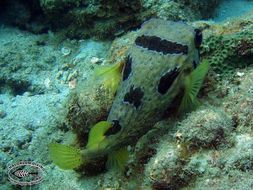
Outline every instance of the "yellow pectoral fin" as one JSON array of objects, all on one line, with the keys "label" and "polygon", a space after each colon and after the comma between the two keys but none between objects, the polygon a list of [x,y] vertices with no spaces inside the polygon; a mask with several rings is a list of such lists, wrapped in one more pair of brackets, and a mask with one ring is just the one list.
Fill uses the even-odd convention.
[{"label": "yellow pectoral fin", "polygon": [[79,149],[65,145],[60,144],[56,143],[51,143],[49,146],[49,154],[54,163],[62,169],[73,169],[78,167],[83,163],[81,153]]},{"label": "yellow pectoral fin", "polygon": [[96,125],[92,127],[89,133],[88,142],[86,146],[87,149],[98,149],[99,147],[99,143],[101,143],[105,138],[105,136],[104,135],[107,130],[112,127],[111,123],[110,123],[106,121],[100,121],[100,122],[96,124]]},{"label": "yellow pectoral fin", "polygon": [[180,113],[188,111],[194,108],[198,105],[199,105],[199,101],[196,98],[197,95],[201,87],[205,77],[208,71],[209,67],[208,63],[207,61],[203,61],[189,76],[186,76],[184,83],[184,94],[180,105],[179,110]]},{"label": "yellow pectoral fin", "polygon": [[109,90],[114,94],[116,91],[118,87],[119,83],[121,79],[121,72],[123,67],[123,63],[119,63],[109,66],[103,66],[95,70],[95,75],[94,73],[95,78],[100,79],[107,90]]}]

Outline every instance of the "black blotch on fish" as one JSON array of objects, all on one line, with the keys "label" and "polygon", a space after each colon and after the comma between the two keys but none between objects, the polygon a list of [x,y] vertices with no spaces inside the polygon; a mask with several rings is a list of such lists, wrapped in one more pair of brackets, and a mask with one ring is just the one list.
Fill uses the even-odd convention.
[{"label": "black blotch on fish", "polygon": [[113,135],[120,131],[121,130],[121,126],[118,120],[113,120],[112,123],[113,123],[111,128],[110,128],[105,132],[105,136]]},{"label": "black blotch on fish", "polygon": [[169,71],[160,78],[160,81],[158,85],[158,92],[161,94],[165,94],[169,89],[178,75],[179,73],[179,69],[180,68],[176,67],[174,69]]},{"label": "black blotch on fish", "polygon": [[135,89],[132,85],[129,92],[125,94],[124,98],[124,102],[126,102],[132,104],[136,107],[136,109],[140,106],[142,101],[141,101],[144,95],[144,93],[141,89],[140,87],[136,88]]},{"label": "black blotch on fish", "polygon": [[200,29],[196,29],[194,30],[195,32],[195,39],[194,37],[195,46],[198,50],[199,49],[202,42],[202,37],[203,39],[202,35],[202,31]]},{"label": "black blotch on fish", "polygon": [[127,79],[129,76],[132,70],[131,66],[132,68],[132,58],[129,56],[127,56],[127,58],[126,62],[124,66],[123,75],[123,81]]},{"label": "black blotch on fish", "polygon": [[196,69],[197,65],[197,62],[194,60],[192,64],[194,69]]},{"label": "black blotch on fish", "polygon": [[135,43],[136,45],[141,47],[146,48],[149,50],[160,52],[164,54],[181,54],[179,53],[187,54],[188,52],[188,46],[186,45],[179,44],[175,42],[167,41],[169,40],[161,39],[160,37],[152,36],[147,36],[143,35],[136,38]]}]

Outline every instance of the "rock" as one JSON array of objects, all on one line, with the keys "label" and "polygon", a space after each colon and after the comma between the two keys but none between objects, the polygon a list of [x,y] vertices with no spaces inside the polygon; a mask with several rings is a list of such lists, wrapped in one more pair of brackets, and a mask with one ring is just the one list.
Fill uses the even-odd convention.
[{"label": "rock", "polygon": [[180,141],[190,146],[197,148],[203,147],[204,148],[216,147],[221,144],[227,142],[226,139],[229,135],[232,129],[233,123],[232,118],[227,115],[223,110],[217,108],[211,107],[203,108],[191,113],[187,118],[180,123],[177,129],[180,134]]},{"label": "rock", "polygon": [[71,49],[70,49],[66,47],[62,47],[61,50],[61,52],[63,56],[67,56],[71,53]]},{"label": "rock", "polygon": [[235,147],[232,149],[227,151],[223,154],[230,155],[228,156],[224,156],[222,160],[220,161],[221,163],[221,165],[225,165],[225,170],[230,170],[231,168],[239,170],[245,172],[252,170],[253,170],[253,156],[252,158],[253,152],[253,138],[249,135],[247,134],[237,135],[236,140]]},{"label": "rock", "polygon": [[100,84],[93,81],[90,83],[85,83],[78,86],[74,90],[69,100],[68,105],[68,111],[67,118],[68,122],[74,131],[80,139],[79,139],[81,144],[85,144],[85,139],[82,137],[86,136],[90,128],[99,121],[106,120],[107,115],[113,100],[113,96],[107,91],[103,88],[101,88]]},{"label": "rock", "polygon": [[7,114],[6,113],[4,110],[0,110],[0,117],[2,120],[5,116],[6,117]]},{"label": "rock", "polygon": [[102,62],[102,60],[97,57],[92,57],[90,61],[92,64],[97,64]]},{"label": "rock", "polygon": [[204,18],[209,18],[213,15],[215,8],[219,5],[219,1],[215,0],[208,0],[204,2],[200,0],[173,0],[169,1],[159,0],[134,0],[136,1],[122,0],[109,1],[101,0],[96,1],[78,0],[39,0],[33,1],[11,0],[10,3],[3,3],[3,10],[8,10],[8,13],[4,12],[7,21],[26,29],[35,33],[45,33],[50,29],[54,31],[60,31],[60,35],[72,38],[84,38],[93,37],[105,39],[108,38],[113,38],[122,34],[133,28],[139,27],[139,25],[151,17],[157,17],[169,20],[179,21],[180,20],[187,20],[187,21]]},{"label": "rock", "polygon": [[[145,168],[145,175],[148,182],[152,187],[160,185],[158,184],[163,184],[163,186],[169,189],[170,188],[175,189],[179,188],[182,184],[180,184],[181,174],[182,174],[183,162],[181,159],[181,153],[179,148],[175,145],[165,141],[162,143],[160,143],[157,154],[152,158],[150,160],[147,164]],[[148,187],[143,187],[144,190]],[[142,184],[145,186],[147,185]]]},{"label": "rock", "polygon": [[253,81],[253,69],[249,67],[245,73],[245,75],[239,78],[239,85],[233,86],[232,87],[229,91],[228,95],[225,99],[223,103],[223,106],[227,113],[229,113],[233,118],[236,127],[238,132],[240,131],[244,133],[246,131],[251,132],[253,124],[253,114],[252,110],[253,104],[253,89],[252,85]]}]

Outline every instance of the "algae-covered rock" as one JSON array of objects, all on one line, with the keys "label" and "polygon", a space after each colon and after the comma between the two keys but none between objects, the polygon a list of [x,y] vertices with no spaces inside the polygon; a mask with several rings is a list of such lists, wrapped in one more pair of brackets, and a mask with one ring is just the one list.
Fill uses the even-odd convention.
[{"label": "algae-covered rock", "polygon": [[239,85],[230,89],[228,96],[224,101],[223,106],[225,110],[233,116],[233,119],[235,123],[236,129],[239,132],[243,132],[241,133],[249,132],[249,134],[252,130],[253,122],[253,88],[252,83],[253,85],[253,72],[252,68],[248,68],[248,71],[243,72],[243,76],[239,77],[239,76],[233,80],[236,80]]},{"label": "algae-covered rock", "polygon": [[192,11],[189,7],[185,7],[181,5],[181,4],[174,1],[166,1],[166,2],[162,0],[157,1],[153,0],[149,0],[151,1],[144,1],[143,3],[143,7],[151,12],[152,12],[153,15],[159,18],[176,21],[182,20],[187,21],[195,20],[197,18],[196,13],[197,12]]},{"label": "algae-covered rock", "polygon": [[221,162],[222,165],[223,163],[225,171],[226,170],[235,169],[245,172],[249,171],[253,171],[253,137],[247,134],[237,135],[236,140],[235,147],[232,149],[225,152],[224,154],[228,155],[230,156],[224,156]]},{"label": "algae-covered rock", "polygon": [[234,189],[247,190],[251,190],[253,182],[252,177],[253,172],[241,172],[237,170],[231,170],[227,172],[223,171],[219,171],[219,175],[206,175],[202,177],[197,178],[197,180],[192,184],[184,188],[181,189],[183,190],[203,190],[203,186],[205,190],[229,190]]},{"label": "algae-covered rock", "polygon": [[[191,113],[183,120],[174,125],[171,123],[163,123],[163,125],[169,124],[169,126],[174,128],[160,139],[157,146],[155,146],[155,154],[151,157],[145,166],[145,176],[146,186],[158,187],[162,186],[173,189],[179,189],[192,182],[195,177],[203,174],[207,171],[215,172],[216,170],[211,163],[213,158],[216,153],[212,149],[215,147],[219,149],[222,147],[231,147],[231,143],[229,138],[232,128],[232,121],[230,117],[225,114],[223,110],[212,107],[205,107],[197,110]],[[219,146],[222,142],[224,146]],[[206,151],[201,151],[204,147]],[[149,147],[152,147],[150,142]]]},{"label": "algae-covered rock", "polygon": [[108,88],[105,88],[103,81],[103,77],[95,76],[95,72],[101,69],[105,66],[109,66],[111,62],[106,59],[108,51],[109,51],[110,43],[90,40],[85,41],[81,42],[78,52],[73,59],[74,64],[79,74],[77,78],[77,82],[76,86],[72,91],[71,95],[67,102],[67,110],[68,108],[67,119],[68,123],[77,135],[80,145],[86,145],[87,136],[90,128],[98,122],[102,120],[106,120],[110,106],[111,106],[114,96]]},{"label": "algae-covered rock", "polygon": [[190,146],[197,147],[214,147],[220,144],[225,142],[230,133],[232,129],[232,121],[230,117],[226,113],[220,109],[212,107],[207,108],[203,108],[191,113],[187,118],[180,123],[177,129],[178,131],[176,135],[178,136],[179,140],[185,143]]},{"label": "algae-covered rock", "polygon": [[215,9],[220,3],[219,1],[215,0],[209,0],[205,1],[197,0],[172,0],[168,1],[160,0],[146,0],[144,1],[143,2],[143,7],[146,9],[150,10],[153,14],[160,18],[176,21],[182,20],[187,21],[191,21],[199,19],[208,18],[210,18],[215,13]]},{"label": "algae-covered rock", "polygon": [[113,100],[113,96],[105,89],[98,83],[94,83],[88,84],[81,85],[73,92],[68,105],[68,110],[67,119],[72,128],[77,135],[80,141],[80,143],[85,145],[90,128],[99,121],[106,120],[108,112]]},{"label": "algae-covered rock", "polygon": [[251,136],[247,134],[237,135],[236,138],[235,146],[229,149],[224,149],[213,151],[207,151],[200,153],[198,153],[194,156],[192,156],[190,161],[184,169],[194,175],[198,175],[199,177],[185,188],[182,188],[188,190],[195,189],[199,190],[204,188],[208,190],[219,189],[229,190],[232,189],[251,189],[253,182],[252,178],[253,170],[252,159],[253,152],[252,145],[253,141]]},{"label": "algae-covered rock", "polygon": [[[64,27],[63,33],[70,37],[88,37],[92,36],[94,37],[101,38],[112,37],[117,33],[123,31],[128,28],[136,26],[140,22],[138,16],[135,14],[140,13],[141,9],[141,1],[126,1],[122,0],[114,1],[107,1],[101,0],[97,1],[81,0],[76,1],[70,0],[61,1],[57,0],[40,0],[41,6],[54,29],[61,29]],[[60,22],[57,18],[58,18],[61,17]]]},{"label": "algae-covered rock", "polygon": [[[68,0],[61,1],[57,0],[40,0],[40,4],[49,22],[53,27],[53,29],[60,29],[66,35],[70,37],[90,37],[90,36],[102,38],[114,37],[132,28],[139,26],[144,21],[152,17],[157,17],[165,19],[177,21],[180,20],[188,20],[186,21],[195,20],[201,18],[209,18],[214,11],[214,9],[219,3],[215,0],[210,0],[204,4],[202,1],[192,1],[188,2],[184,1],[163,1],[161,0],[157,1],[151,0],[143,1],[139,0],[135,1],[120,0],[114,1],[107,1],[101,0],[97,1],[79,0],[78,1]],[[211,4],[213,9],[209,9]],[[61,17],[61,20],[55,19]],[[207,8],[209,8],[207,12]]]},{"label": "algae-covered rock", "polygon": [[152,186],[157,186],[158,184],[162,184],[168,188],[172,188],[173,189],[177,188],[182,185],[180,182],[183,179],[180,179],[180,175],[182,174],[183,163],[184,163],[181,159],[181,155],[180,150],[175,144],[169,143],[165,141],[165,142],[160,144],[157,154],[152,158],[151,159],[146,166],[145,171],[146,178],[147,182],[146,183],[151,185]]},{"label": "algae-covered rock", "polygon": [[203,18],[209,18],[212,14],[219,2],[215,0],[202,1],[198,0],[194,1],[182,1],[172,0],[168,1],[158,0],[138,0],[134,1],[124,0],[110,1],[100,0],[96,1],[88,0],[33,0],[25,1],[21,0],[13,1],[7,1],[2,3],[3,16],[7,23],[19,26],[21,28],[37,33],[47,32],[49,30],[60,32],[61,35],[65,37],[76,38],[86,38],[90,37],[101,38],[112,38],[137,27],[145,21],[152,17],[162,18],[167,20],[180,21],[178,20],[190,21]]},{"label": "algae-covered rock", "polygon": [[200,0],[177,0],[175,1],[180,3],[180,4],[188,7],[188,6],[199,15],[199,18],[210,18],[210,16],[213,16],[215,8],[220,4],[220,1],[218,0],[204,0],[206,1]]}]

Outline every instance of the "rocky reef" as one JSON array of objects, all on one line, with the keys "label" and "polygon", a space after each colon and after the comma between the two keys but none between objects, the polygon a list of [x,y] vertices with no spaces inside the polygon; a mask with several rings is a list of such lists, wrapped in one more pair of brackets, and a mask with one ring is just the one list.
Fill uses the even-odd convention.
[{"label": "rocky reef", "polygon": [[56,0],[41,0],[29,1],[19,0],[17,1],[2,1],[2,7],[3,11],[2,16],[7,23],[16,25],[23,29],[29,30],[35,33],[42,33],[50,30],[59,32],[63,37],[76,38],[86,38],[93,37],[102,39],[109,38],[113,38],[122,34],[131,29],[139,27],[144,21],[152,17],[157,17],[172,20],[193,20],[205,18],[208,18],[213,15],[219,1],[214,0],[202,1],[197,0],[193,1],[175,1],[171,0],[167,2],[162,0],[156,1],[153,0],[145,1],[138,0],[134,1],[123,0],[111,1],[98,0],[100,1],[82,0],[66,0],[62,1]]},{"label": "rocky reef", "polygon": [[[66,0],[51,0],[29,1],[20,0],[16,1],[1,1],[1,21],[18,27],[24,31],[3,26],[0,30],[0,131],[1,135],[0,168],[1,173],[6,173],[8,164],[24,160],[31,160],[43,164],[47,172],[42,183],[32,187],[39,190],[50,189],[109,189],[118,190],[125,189],[170,190],[185,189],[252,189],[253,161],[253,65],[253,42],[252,31],[253,25],[251,13],[222,23],[216,23],[212,21],[198,21],[198,19],[209,18],[219,4],[218,0],[201,1],[193,0],[157,1],[153,0],[139,1],[130,1],[120,0],[116,1]],[[101,87],[100,83],[93,78],[94,70],[102,66],[125,62],[128,50],[135,40],[137,33],[135,29],[145,20],[151,17],[158,17],[175,21],[183,20],[203,31],[203,42],[200,48],[201,60],[209,61],[210,67],[208,75],[198,96],[202,106],[180,117],[172,117],[165,115],[163,120],[155,124],[151,130],[139,139],[136,145],[127,147],[130,153],[126,171],[122,172],[105,169],[105,160],[99,160],[88,167],[72,171],[62,170],[52,163],[48,155],[48,144],[53,141],[82,148],[86,145],[89,131],[94,124],[106,118],[113,100],[113,95]],[[15,186],[9,183],[7,175],[1,175],[0,180],[0,189],[20,189],[19,185]],[[104,41],[85,39],[90,37],[108,39]]]},{"label": "rocky reef", "polygon": [[221,75],[221,77],[225,75],[227,76],[231,75],[236,68],[245,68],[251,64],[252,56],[253,41],[251,32],[252,28],[252,22],[251,18],[247,18],[238,22],[239,21],[231,21],[223,25],[215,24],[209,24],[203,23],[202,28],[207,28],[211,27],[213,30],[204,30],[204,39],[205,37],[204,43],[202,46],[201,53],[202,57],[207,59],[212,66],[215,72]]},{"label": "rocky reef", "polygon": [[[147,135],[140,139],[133,151],[126,176],[119,181],[112,177],[111,182],[102,181],[108,185],[102,187],[134,188],[147,189],[182,189],[186,188],[199,189],[210,184],[227,189],[233,186],[229,183],[229,178],[224,178],[224,171],[228,172],[235,181],[232,185],[240,185],[238,176],[246,176],[251,167],[250,162],[249,153],[241,154],[240,155],[231,153],[250,145],[239,143],[245,134],[247,138],[251,138],[248,134],[252,132],[252,118],[251,113],[252,107],[252,89],[251,84],[252,79],[251,53],[251,46],[246,46],[243,48],[246,54],[238,54],[238,46],[242,48],[241,43],[243,41],[251,42],[250,31],[252,24],[247,17],[222,24],[215,24],[211,22],[194,22],[193,25],[203,29],[204,39],[201,49],[202,59],[208,60],[211,65],[209,76],[207,78],[200,95],[204,105],[184,118],[182,118],[177,121],[166,120],[157,124]],[[115,62],[123,61],[128,48],[132,45],[131,41],[135,39],[136,33],[131,32],[113,41],[109,55],[109,61]],[[227,57],[218,61],[215,61],[219,55]],[[216,42],[209,42],[218,35],[220,36]],[[228,72],[226,69],[228,63],[233,65]],[[124,185],[124,180],[131,179],[128,185]],[[227,39],[227,45],[223,42],[223,38]],[[225,50],[225,47],[230,48],[231,52]],[[249,187],[250,182],[243,186]],[[234,163],[239,163],[234,169]],[[243,30],[237,26],[244,26]],[[231,40],[234,44],[231,49]],[[168,134],[163,135],[166,130]],[[234,37],[238,35],[238,39]],[[233,60],[232,64],[229,60]]]},{"label": "rocky reef", "polygon": [[190,7],[191,9],[192,10],[197,12],[195,14],[200,18],[206,19],[212,17],[214,13],[215,9],[220,3],[220,1],[218,0],[209,0],[205,1],[193,0],[176,0],[179,4],[184,6],[186,7]]}]

